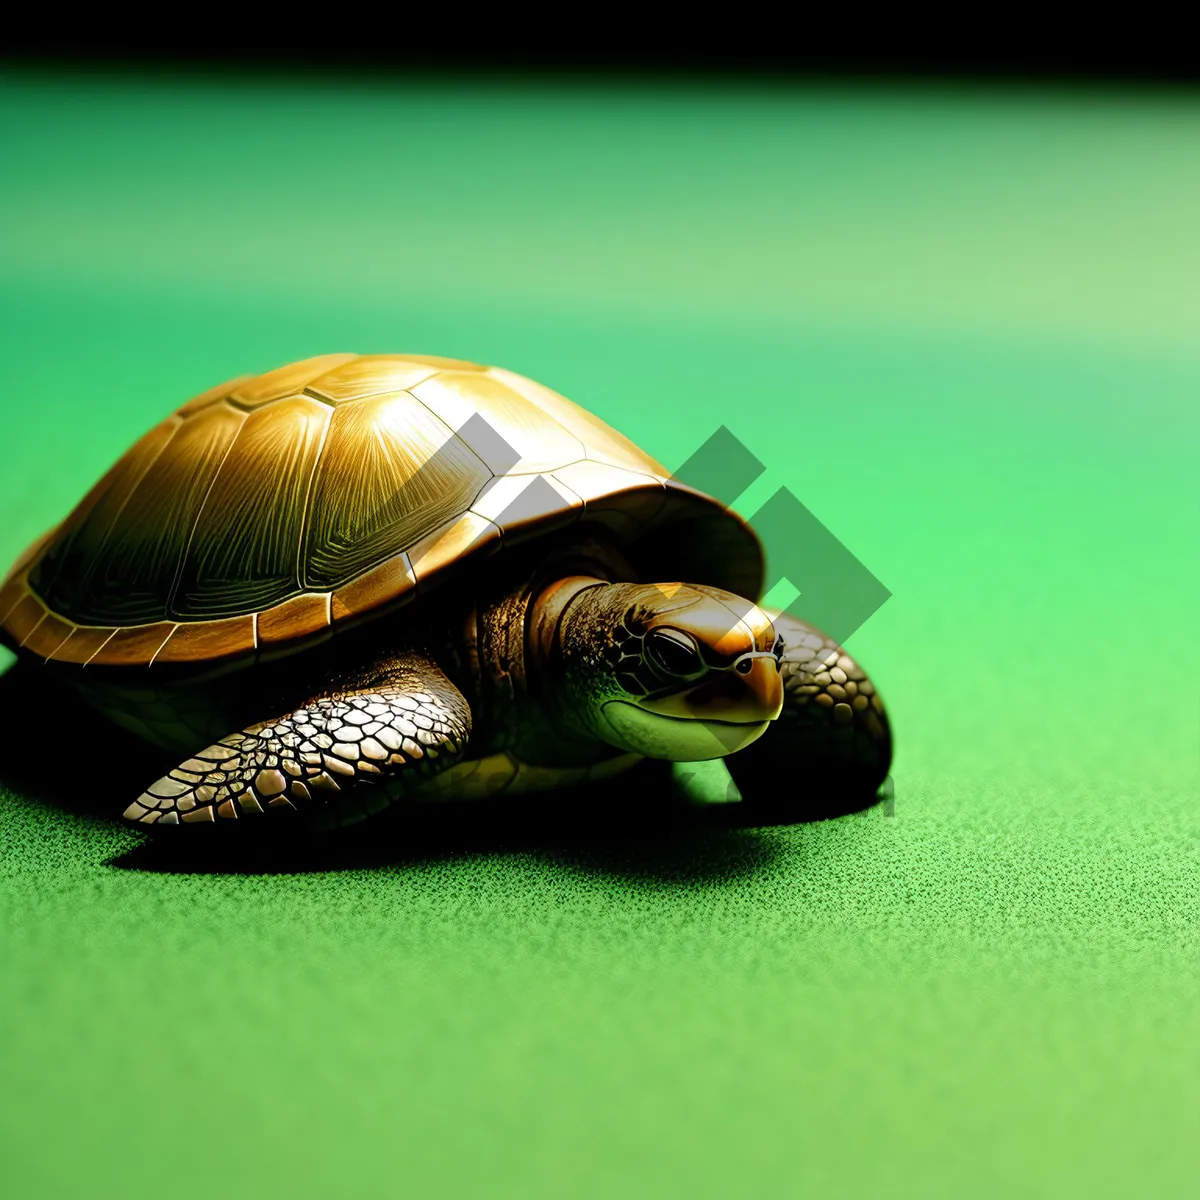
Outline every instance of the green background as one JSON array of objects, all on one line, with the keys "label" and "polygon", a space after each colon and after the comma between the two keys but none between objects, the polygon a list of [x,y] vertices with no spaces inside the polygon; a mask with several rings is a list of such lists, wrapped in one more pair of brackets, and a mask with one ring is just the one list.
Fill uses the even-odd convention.
[{"label": "green background", "polygon": [[[898,739],[895,805],[832,821],[760,828],[599,824],[595,839],[527,828],[512,841],[455,834],[293,873],[170,870],[133,852],[142,838],[82,807],[0,790],[0,1183],[12,1196],[649,1195],[1193,1195],[1200,1163],[1200,787],[1195,456],[1200,359],[1200,100],[1194,95],[618,84],[311,83],[296,75],[271,81],[9,74],[0,91],[0,557],[7,560],[64,513],[128,442],[184,398],[225,378],[319,352],[412,350],[505,364],[573,396],[673,466],[723,422],[769,467],[742,510],[789,486],[895,593],[850,643],[887,696]],[[54,795],[85,789],[97,772],[65,732],[37,767]],[[10,766],[54,713],[15,705],[3,722]],[[134,795],[145,780],[108,762],[114,797]]]}]

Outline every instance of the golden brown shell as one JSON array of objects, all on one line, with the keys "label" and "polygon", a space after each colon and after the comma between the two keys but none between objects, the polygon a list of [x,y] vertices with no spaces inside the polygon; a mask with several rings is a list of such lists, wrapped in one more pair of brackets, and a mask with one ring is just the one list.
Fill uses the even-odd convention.
[{"label": "golden brown shell", "polygon": [[716,502],[673,481],[663,467],[594,416],[546,387],[503,369],[433,357],[341,354],[308,359],[252,378],[237,379],[194,398],[135,444],[58,527],[17,562],[0,592],[0,618],[8,642],[54,662],[116,666],[195,663],[299,646],[347,622],[388,609],[445,580],[449,568],[580,519],[604,524],[635,554],[654,538],[654,567],[679,564],[681,576],[756,595],[763,568],[755,535]]}]

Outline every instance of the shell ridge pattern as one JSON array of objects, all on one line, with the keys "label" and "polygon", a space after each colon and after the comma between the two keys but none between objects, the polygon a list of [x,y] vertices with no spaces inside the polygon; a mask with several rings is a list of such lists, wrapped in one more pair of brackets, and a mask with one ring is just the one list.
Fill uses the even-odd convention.
[{"label": "shell ridge pattern", "polygon": [[[479,456],[466,438],[461,434],[461,428],[452,431],[452,435],[459,440],[472,455],[478,459],[489,474],[467,506],[466,510],[486,521],[490,526],[498,531],[502,546],[511,540],[511,533],[506,531],[501,512],[495,520],[476,510],[476,506],[486,494],[503,476],[498,474]],[[511,395],[534,410],[540,418],[553,422],[565,436],[577,444],[582,452],[581,457],[552,469],[559,470],[574,463],[586,460],[588,448],[574,432],[566,427],[554,414],[547,412],[527,397],[510,388]],[[586,507],[582,497],[557,479],[552,470],[538,469],[523,471],[516,470],[515,468],[505,474],[527,479],[532,483],[535,479],[549,477],[563,491],[572,494],[578,501],[581,513]],[[436,418],[441,419],[431,406],[419,396],[413,396]],[[486,418],[476,405],[475,413],[486,422]],[[497,437],[503,437],[494,427],[492,431]],[[508,446],[513,453],[517,453],[516,447]],[[435,372],[430,378],[434,378],[443,372]]]},{"label": "shell ridge pattern", "polygon": [[175,615],[194,621],[225,617],[233,613],[265,612],[296,597],[302,589],[296,563],[303,533],[307,496],[332,414],[330,407],[298,393],[267,402],[251,412],[200,516],[174,606]]},{"label": "shell ridge pattern", "polygon": [[108,645],[120,630],[114,629],[111,632],[89,657],[83,665],[85,666],[91,663],[104,649]]},{"label": "shell ridge pattern", "polygon": [[[499,444],[491,448],[494,452],[503,450],[513,455],[513,460],[499,474],[529,475],[555,469],[564,464],[527,465],[530,459],[543,459],[549,426],[553,426],[561,442],[569,443],[578,456],[587,456],[588,448],[576,432],[569,428],[554,414],[535,402],[504,379],[498,378],[486,371],[476,373],[446,371],[413,387],[414,394],[444,421],[452,423],[445,410],[447,404],[464,418],[453,421],[460,429],[473,420],[481,420]],[[429,398],[421,393],[428,385],[438,383],[440,378],[442,387]],[[493,418],[489,418],[488,410],[494,406],[499,409]]]},{"label": "shell ridge pattern", "polygon": [[189,532],[178,558],[173,580],[167,596],[166,613],[168,618],[176,615],[175,600],[196,532],[205,509],[220,477],[221,472],[246,428],[246,412],[229,404],[227,396],[220,401],[233,411],[238,412],[242,419],[237,432],[227,445],[193,518]]},{"label": "shell ridge pattern", "polygon": [[[462,436],[461,431],[451,429],[449,435],[463,447],[466,452],[476,459],[487,476],[465,508],[472,509],[484,493],[492,487],[498,477],[486,461],[482,459],[466,438]],[[414,396],[419,403],[445,426],[445,423],[425,402]]]},{"label": "shell ridge pattern", "polygon": [[[126,452],[15,577],[46,610],[34,653],[74,662],[196,662],[301,640],[321,629],[388,607],[404,594],[436,589],[453,563],[495,552],[572,520],[595,518],[624,535],[654,524],[673,485],[654,460],[592,413],[534,380],[498,368],[428,356],[349,354],[316,358],[224,384],[185,403]],[[37,615],[27,604],[12,621],[27,642]],[[64,621],[75,630],[58,639]]]},{"label": "shell ridge pattern", "polygon": [[[330,587],[344,586],[404,552],[407,548],[361,562],[334,583],[327,579],[316,578],[313,569],[319,547],[315,545],[314,511],[319,490],[319,483],[329,449],[331,436],[345,436],[344,430],[334,426],[335,414],[352,411],[366,400],[403,399],[421,408],[438,428],[439,445],[433,456],[410,474],[400,488],[416,495],[422,487],[421,477],[431,461],[454,440],[476,460],[481,470],[490,475],[485,464],[462,439],[456,439],[456,432],[407,389],[392,388],[385,391],[339,403],[328,425],[314,469],[313,481],[306,503],[304,533],[300,551],[301,571],[299,578],[301,591],[323,591]],[[370,429],[371,438],[377,454],[376,462],[396,466],[394,446],[389,443],[382,428],[377,425]],[[334,546],[345,549],[366,538],[361,537],[349,540],[343,539]],[[378,466],[372,466],[370,473],[378,476],[381,472]]]},{"label": "shell ridge pattern", "polygon": [[111,548],[99,564],[106,572],[100,592],[91,587],[86,610],[72,614],[87,622],[133,628],[167,620],[170,601],[198,516],[219,470],[247,417],[222,403],[207,407],[183,423],[169,453],[160,458],[130,497],[130,511],[123,515]]},{"label": "shell ridge pattern", "polygon": [[608,426],[602,419],[555,390],[530,378],[500,367],[487,368],[487,375],[503,384],[546,417],[553,420],[582,446],[587,461],[629,470],[633,461],[638,464],[637,469],[664,479],[670,474],[664,467],[618,431]]},{"label": "shell ridge pattern", "polygon": [[[150,659],[148,665],[152,667],[162,652],[180,627],[180,623],[176,623],[170,634],[163,640]],[[255,636],[255,648],[257,648],[257,636]]]},{"label": "shell ridge pattern", "polygon": [[542,474],[552,474],[555,470],[560,470],[574,463],[588,459],[589,455],[589,447],[575,432],[570,429],[555,415],[539,407],[526,397],[520,396],[522,400],[531,407],[544,419],[552,422],[562,431],[565,436],[578,445],[581,452],[579,457],[553,467],[548,470],[525,472],[517,472],[521,474],[537,475]]},{"label": "shell ridge pattern", "polygon": [[[354,356],[307,382],[302,392],[332,407],[339,406],[410,388],[441,371],[444,367],[420,362],[408,355],[369,354]],[[367,377],[351,384],[353,390],[347,390],[346,374],[354,375],[355,368],[369,367],[378,364],[381,369],[375,376],[368,371]],[[414,370],[421,373],[415,378],[411,378]]]},{"label": "shell ridge pattern", "polygon": [[[330,410],[330,415],[325,422],[306,486],[300,519],[299,534],[296,547],[294,573],[298,589],[294,595],[304,594],[308,589],[305,566],[305,553],[310,530],[313,500],[332,421],[333,406],[323,396],[313,396]],[[257,641],[257,620],[256,622],[256,643]],[[304,394],[308,394],[307,387]]]},{"label": "shell ridge pattern", "polygon": [[[485,514],[475,513],[475,507],[486,493],[493,487],[498,477],[493,472],[480,486],[465,508],[463,515],[470,511],[485,520],[491,521]],[[503,526],[498,526],[503,538]]]},{"label": "shell ridge pattern", "polygon": [[568,426],[554,413],[523,392],[518,391],[506,380],[490,374],[490,377],[504,384],[514,396],[518,397],[522,402],[535,410],[539,416],[554,423],[566,437],[573,441],[579,446],[581,453],[579,457],[554,467],[550,471],[534,472],[519,472],[523,474],[551,474],[575,463],[589,459],[590,449],[579,433]]},{"label": "shell ridge pattern", "polygon": [[311,386],[306,386],[298,395],[311,399],[327,408],[332,409],[336,407],[335,402]]},{"label": "shell ridge pattern", "polygon": [[[126,491],[104,532],[90,566],[83,575],[81,587],[92,579],[102,552],[107,546],[128,504],[149,473],[185,424],[186,418],[172,413],[170,435],[166,437],[136,474],[136,478]],[[107,473],[89,491],[79,506],[82,510],[79,524],[83,524],[87,517],[109,492],[117,481],[114,477],[122,461],[128,460],[138,447],[154,435],[161,425],[145,433]],[[60,557],[52,580],[39,580],[35,590],[30,580],[30,586],[49,607],[47,595],[58,581],[66,559],[65,554]],[[44,557],[38,559],[30,569],[30,574],[46,561]],[[77,526],[67,534],[67,545],[78,530]],[[93,503],[87,503],[93,496],[97,497]]]},{"label": "shell ridge pattern", "polygon": [[[566,483],[558,479],[557,475],[553,472],[543,473],[547,475],[554,481],[554,486],[573,497],[578,503],[579,514],[583,514],[587,512],[587,507],[585,499],[576,489],[572,488]],[[569,466],[574,464],[566,464]]]}]

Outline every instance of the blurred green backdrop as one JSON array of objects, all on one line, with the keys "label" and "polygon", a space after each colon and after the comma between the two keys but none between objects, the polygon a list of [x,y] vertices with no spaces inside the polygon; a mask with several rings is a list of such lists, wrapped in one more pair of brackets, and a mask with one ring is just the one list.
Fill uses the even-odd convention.
[{"label": "blurred green backdrop", "polygon": [[[809,825],[513,848],[396,855],[394,864],[277,875],[152,872],[121,859],[141,838],[102,820],[3,791],[0,843],[0,1182],[11,1196],[798,1194],[1192,1195],[1200,1164],[1200,875],[1196,436],[1200,359],[1200,100],[1195,95],[618,85],[384,84],[10,74],[0,85],[0,556],[6,561],[61,515],[134,437],[189,395],[229,376],[329,350],[416,351],[501,363],[565,391],[673,465],[724,422],[769,466],[743,508],[788,485],[895,593],[851,643],[887,696],[898,736],[895,808]],[[20,755],[20,722],[40,714],[7,713],[5,756]],[[83,780],[66,735],[55,775]]]}]

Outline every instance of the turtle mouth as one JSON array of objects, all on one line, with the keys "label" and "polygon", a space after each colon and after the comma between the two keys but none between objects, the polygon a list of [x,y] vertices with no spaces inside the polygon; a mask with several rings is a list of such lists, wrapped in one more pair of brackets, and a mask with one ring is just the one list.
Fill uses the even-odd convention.
[{"label": "turtle mouth", "polygon": [[733,721],[710,718],[675,716],[652,712],[632,702],[612,699],[601,707],[604,728],[600,731],[605,740],[618,747],[653,758],[677,761],[701,761],[725,756],[744,748],[764,733],[771,722],[767,720]]}]

